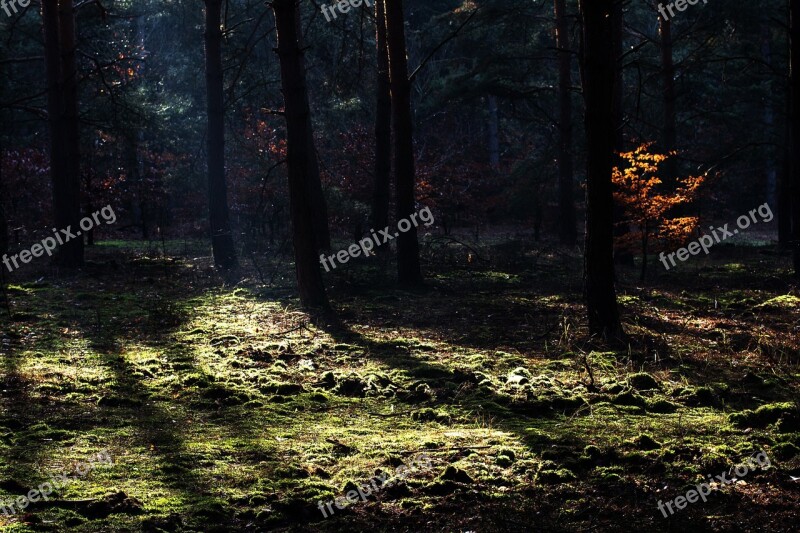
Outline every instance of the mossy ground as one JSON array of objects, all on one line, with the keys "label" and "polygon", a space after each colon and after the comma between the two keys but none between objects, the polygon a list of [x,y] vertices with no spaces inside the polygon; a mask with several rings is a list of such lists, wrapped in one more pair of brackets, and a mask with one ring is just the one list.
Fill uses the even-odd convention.
[{"label": "mossy ground", "polygon": [[[270,288],[248,279],[231,286],[214,276],[207,259],[150,257],[147,249],[118,242],[89,251],[91,262],[79,276],[17,274],[8,287],[11,314],[0,317],[0,503],[16,497],[105,448],[114,460],[21,514],[0,518],[0,527],[9,531],[360,531],[795,530],[800,509],[800,446],[800,310],[785,258],[769,250],[722,248],[710,259],[670,272],[653,272],[645,285],[635,281],[637,272],[622,273],[619,288],[630,345],[615,352],[595,345],[587,337],[581,302],[580,257],[562,250],[530,246],[514,261],[459,261],[459,248],[451,250],[447,268],[436,263],[424,291],[395,289],[379,258],[346,265],[328,279],[336,317],[312,317],[297,310],[288,268]],[[728,470],[763,448],[773,464],[666,519],[656,507],[659,500],[672,500],[707,477]],[[317,507],[381,472],[390,472],[423,450],[432,460],[431,470],[416,472],[325,520]]]}]

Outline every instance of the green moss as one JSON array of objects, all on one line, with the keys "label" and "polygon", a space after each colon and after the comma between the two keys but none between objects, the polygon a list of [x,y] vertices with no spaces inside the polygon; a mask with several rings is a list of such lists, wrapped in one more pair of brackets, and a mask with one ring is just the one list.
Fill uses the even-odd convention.
[{"label": "green moss", "polygon": [[645,373],[637,373],[628,377],[628,380],[631,386],[636,390],[640,391],[647,390],[660,389],[660,386],[657,380],[649,374]]}]

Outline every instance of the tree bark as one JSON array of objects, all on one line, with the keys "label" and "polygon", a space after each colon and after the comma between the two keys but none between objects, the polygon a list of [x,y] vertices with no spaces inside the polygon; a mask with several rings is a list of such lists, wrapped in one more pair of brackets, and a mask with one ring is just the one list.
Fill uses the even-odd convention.
[{"label": "tree bark", "polygon": [[[613,46],[616,66],[615,73],[613,112],[614,120],[614,152],[620,153],[625,151],[624,123],[624,83],[622,63],[623,57],[623,47],[624,21],[623,0],[615,0],[613,8]],[[614,201],[614,236],[620,239],[630,233],[630,225],[623,222],[626,215],[624,206]],[[623,249],[615,252],[614,258],[618,264],[630,267],[634,267],[634,256],[632,252]],[[625,162],[616,155],[613,159],[615,165],[621,165]]]},{"label": "tree bark", "polygon": [[[4,155],[2,145],[0,145],[0,256],[7,253],[9,245],[9,239],[7,222],[2,200],[4,194],[2,169],[3,159]],[[5,268],[3,265],[0,265],[0,269]]]},{"label": "tree bark", "polygon": [[566,0],[555,0],[554,10],[556,21],[556,41],[559,75],[559,148],[558,163],[559,185],[559,235],[561,243],[567,245],[573,245],[577,242],[576,214],[574,196],[573,155],[572,151],[573,135],[572,117],[571,76],[571,56],[568,20],[566,16]]},{"label": "tree bark", "polygon": [[487,95],[488,113],[488,133],[489,155],[489,162],[491,167],[496,170],[499,169],[500,159],[499,132],[499,110],[496,96],[492,95]]},{"label": "tree bark", "polygon": [[386,31],[385,12],[385,0],[376,0],[375,7],[377,53],[376,113],[375,130],[375,164],[374,189],[371,221],[373,229],[379,230],[384,228],[388,225],[391,179],[391,99],[388,50]]},{"label": "tree bark", "polygon": [[205,36],[206,58],[207,116],[208,125],[207,144],[207,159],[210,226],[212,246],[215,264],[224,270],[230,270],[238,265],[230,222],[225,171],[224,100],[221,16],[222,0],[205,0],[206,14],[206,27]]},{"label": "tree bark", "polygon": [[[662,97],[664,116],[662,148],[663,153],[670,153],[676,149],[677,139],[676,112],[675,69],[673,55],[673,42],[671,30],[671,21],[659,16],[661,43],[662,75]],[[662,178],[665,184],[674,184],[677,177],[677,158],[670,157],[663,164],[664,174]]]},{"label": "tree bark", "polygon": [[615,128],[613,108],[616,60],[613,44],[613,0],[580,0],[580,10],[583,24],[582,63],[583,90],[585,102],[585,121],[587,141],[587,203],[585,263],[586,298],[590,333],[609,340],[623,338],[614,285],[612,166]]},{"label": "tree bark", "polygon": [[800,277],[800,0],[790,0],[790,37],[791,41],[790,70],[791,113],[790,117],[791,129],[791,148],[792,206],[793,223],[792,227],[793,255],[795,276]]},{"label": "tree bark", "polygon": [[781,246],[789,246],[792,239],[792,156],[790,151],[791,143],[791,132],[792,128],[790,119],[791,111],[791,99],[789,79],[787,75],[785,86],[786,101],[784,107],[786,112],[783,124],[783,140],[781,153],[782,157],[780,172],[778,179],[777,215],[778,229],[778,241]]},{"label": "tree bark", "polygon": [[312,146],[309,141],[312,130],[303,56],[299,43],[299,26],[300,22],[297,0],[274,0],[272,6],[275,17],[278,40],[277,50],[280,62],[282,87],[284,98],[287,129],[287,162],[296,275],[302,306],[309,308],[328,308],[328,302],[321,274],[314,220],[312,193],[310,185],[312,180],[319,181],[319,175],[310,176],[312,167],[308,163]]},{"label": "tree bark", "polygon": [[75,58],[75,14],[73,0],[43,0],[42,11],[44,32],[48,119],[50,132],[50,154],[54,220],[57,230],[70,228],[76,237],[66,242],[55,252],[55,263],[66,268],[76,268],[82,266],[84,257],[84,247],[80,227],[80,165],[77,68]]},{"label": "tree bark", "polygon": [[[415,166],[413,144],[413,125],[411,109],[411,85],[408,73],[406,40],[405,36],[403,0],[386,0],[387,39],[390,59],[390,78],[394,129],[395,185],[397,209],[397,220],[409,220],[415,209]],[[398,282],[404,285],[417,285],[422,283],[418,241],[416,228],[412,223],[408,231],[400,232],[397,239]]]}]

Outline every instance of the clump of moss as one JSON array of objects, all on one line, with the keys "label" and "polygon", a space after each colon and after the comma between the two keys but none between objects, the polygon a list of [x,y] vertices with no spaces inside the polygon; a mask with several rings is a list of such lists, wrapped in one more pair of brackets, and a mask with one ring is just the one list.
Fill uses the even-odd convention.
[{"label": "clump of moss", "polygon": [[776,459],[784,461],[792,459],[800,454],[800,448],[791,443],[787,442],[783,442],[776,445],[772,448],[772,453]]},{"label": "clump of moss", "polygon": [[637,406],[644,407],[646,403],[645,399],[641,396],[630,390],[619,394],[611,399],[611,403],[618,405]]},{"label": "clump of moss", "polygon": [[650,436],[646,434],[642,434],[633,439],[632,442],[638,449],[647,451],[661,448],[662,445]]},{"label": "clump of moss", "polygon": [[545,470],[540,470],[537,475],[536,479],[538,482],[550,484],[558,484],[567,483],[576,479],[575,473],[565,468],[559,468],[561,469]]},{"label": "clump of moss", "polygon": [[465,471],[458,468],[450,464],[445,470],[439,477],[439,481],[449,481],[467,484],[471,484],[475,482],[470,475]]},{"label": "clump of moss", "polygon": [[656,399],[648,399],[646,402],[646,409],[651,412],[656,413],[663,413],[661,414],[671,413],[675,412],[680,406],[675,403],[662,398]]},{"label": "clump of moss", "polygon": [[411,418],[416,421],[425,422],[433,421],[444,424],[448,424],[450,421],[450,416],[446,413],[429,408],[425,408],[411,414]]},{"label": "clump of moss", "polygon": [[335,393],[341,396],[352,397],[365,397],[367,390],[367,384],[356,375],[352,373],[351,375],[341,379],[333,389]]},{"label": "clump of moss", "polygon": [[516,458],[516,453],[512,450],[507,448],[503,448],[497,452],[495,461],[498,466],[505,467],[511,466],[515,462]]},{"label": "clump of moss", "polygon": [[528,383],[532,380],[532,376],[530,372],[523,367],[518,367],[513,370],[508,374],[507,379],[507,383],[513,385],[523,385]]},{"label": "clump of moss", "polygon": [[739,413],[734,413],[729,416],[729,421],[733,424],[739,427],[753,427],[762,428],[775,423],[786,417],[787,422],[781,425],[791,428],[791,422],[795,420],[798,416],[797,409],[793,403],[783,402],[762,405],[754,411],[750,410],[746,410]]},{"label": "clump of moss", "polygon": [[628,379],[632,388],[638,391],[660,389],[660,385],[656,379],[651,375],[647,373],[638,373],[631,375]]},{"label": "clump of moss", "polygon": [[720,399],[712,388],[707,386],[684,389],[680,391],[678,399],[688,406],[697,407],[715,407],[720,405]]}]

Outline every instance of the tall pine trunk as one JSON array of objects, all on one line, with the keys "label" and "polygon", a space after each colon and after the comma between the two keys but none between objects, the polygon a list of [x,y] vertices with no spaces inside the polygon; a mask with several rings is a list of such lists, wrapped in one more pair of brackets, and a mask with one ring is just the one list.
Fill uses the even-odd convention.
[{"label": "tall pine trunk", "polygon": [[277,51],[279,56],[287,129],[287,162],[296,275],[302,305],[309,308],[327,308],[328,304],[320,268],[315,230],[311,182],[319,182],[319,175],[310,175],[313,167],[307,163],[313,151],[310,110],[302,51],[300,45],[300,22],[297,0],[274,0],[272,4],[277,28],[278,44]]},{"label": "tall pine trunk", "polygon": [[[615,75],[613,111],[614,121],[614,151],[620,153],[625,151],[624,122],[624,83],[622,63],[623,57],[624,16],[623,5],[623,0],[615,0],[613,10],[613,47],[616,64]],[[630,224],[624,223],[626,215],[624,205],[615,201],[614,208],[614,234],[616,238],[622,238],[631,232]],[[634,257],[632,252],[625,249],[615,251],[615,259],[618,264],[633,267],[634,263]],[[616,155],[613,159],[615,165],[621,165],[625,162]]]},{"label": "tall pine trunk", "polygon": [[615,128],[613,109],[615,74],[617,64],[613,44],[613,0],[580,0],[580,10],[583,24],[582,61],[583,90],[585,103],[585,121],[587,141],[587,204],[585,262],[586,298],[590,333],[606,339],[618,339],[623,337],[614,285],[612,168]]},{"label": "tall pine trunk", "polygon": [[[0,143],[0,256],[7,253],[9,245],[9,237],[6,216],[3,205],[3,197],[6,192],[3,186],[3,180],[2,167],[4,154],[2,145]],[[0,269],[5,268],[1,264]]]},{"label": "tall pine trunk", "polygon": [[[662,66],[662,90],[663,116],[662,151],[668,153],[676,149],[677,141],[676,110],[675,69],[673,55],[673,43],[671,21],[660,17],[661,56]],[[666,160],[663,165],[665,176],[661,178],[668,184],[674,184],[677,177],[677,158],[671,157]]]},{"label": "tall pine trunk", "polygon": [[559,148],[558,163],[559,185],[559,235],[561,243],[572,246],[577,241],[576,214],[574,196],[573,156],[572,147],[573,139],[571,87],[572,83],[571,72],[571,57],[568,20],[566,16],[566,0],[555,0],[556,37],[559,77]]},{"label": "tall pine trunk", "polygon": [[50,135],[50,154],[54,220],[57,230],[70,228],[77,237],[67,242],[57,250],[55,260],[58,265],[68,268],[80,267],[83,263],[84,253],[83,239],[79,225],[80,217],[80,163],[78,111],[78,83],[75,56],[75,12],[72,0],[43,0],[42,11],[44,34],[48,116]]},{"label": "tall pine trunk", "polygon": [[498,170],[500,163],[500,149],[499,136],[500,122],[498,101],[496,96],[491,94],[487,96],[488,117],[487,124],[488,134],[489,164],[494,170]]},{"label": "tall pine trunk", "polygon": [[[404,21],[403,0],[386,0],[386,12],[387,38],[390,61],[390,78],[393,116],[395,157],[395,185],[397,212],[397,220],[409,220],[415,209],[415,166],[413,144],[413,125],[411,109],[411,83],[408,75],[407,54]],[[399,233],[397,241],[398,282],[404,285],[417,285],[422,283],[419,254],[419,247],[416,227],[412,224],[408,231]]]},{"label": "tall pine trunk", "polygon": [[800,278],[800,0],[790,0],[790,37],[791,41],[790,76],[791,113],[790,117],[791,127],[791,145],[790,152],[791,156],[792,208],[793,222],[792,226],[793,254],[795,275]]},{"label": "tall pine trunk", "polygon": [[205,0],[206,12],[205,44],[206,50],[207,119],[208,123],[207,150],[208,185],[211,240],[215,264],[226,271],[238,266],[231,228],[227,196],[227,188],[225,170],[224,101],[221,16],[222,0]]},{"label": "tall pine trunk", "polygon": [[371,218],[372,227],[377,230],[385,228],[388,224],[390,196],[391,170],[391,96],[388,49],[386,32],[385,11],[385,0],[375,0],[375,6],[377,65],[376,100],[374,188]]}]

